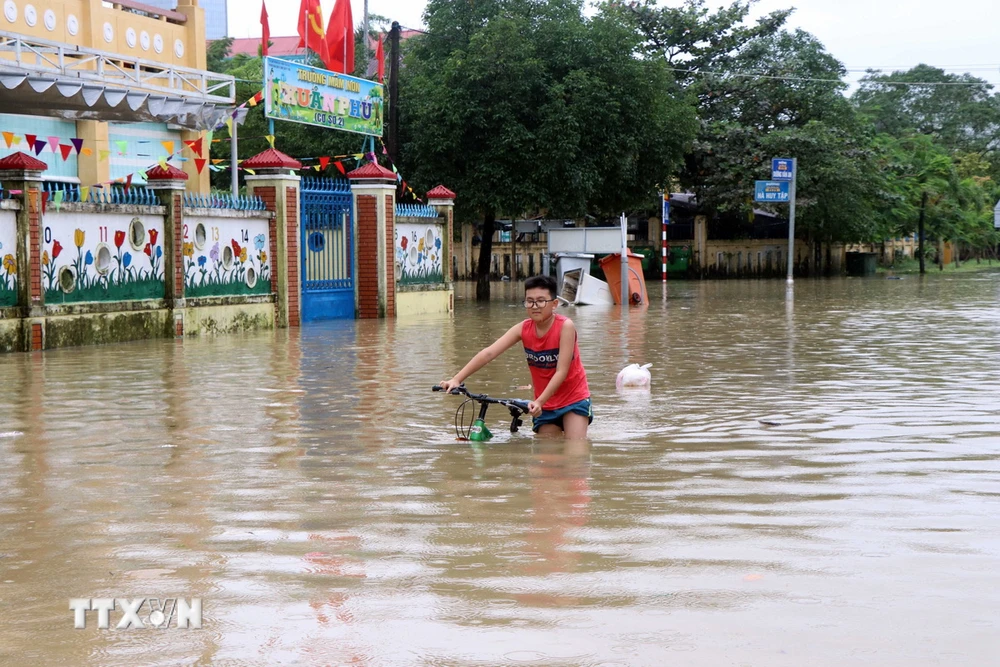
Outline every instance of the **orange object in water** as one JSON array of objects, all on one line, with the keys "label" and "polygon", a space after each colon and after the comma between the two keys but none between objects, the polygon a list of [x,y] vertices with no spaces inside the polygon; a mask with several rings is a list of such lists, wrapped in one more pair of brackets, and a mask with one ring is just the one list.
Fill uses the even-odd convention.
[{"label": "orange object in water", "polygon": [[[639,305],[648,303],[646,288],[641,264],[642,256],[628,251],[629,282],[629,297],[630,305]],[[603,271],[615,304],[621,304],[621,252],[607,256],[599,260],[599,264]]]}]

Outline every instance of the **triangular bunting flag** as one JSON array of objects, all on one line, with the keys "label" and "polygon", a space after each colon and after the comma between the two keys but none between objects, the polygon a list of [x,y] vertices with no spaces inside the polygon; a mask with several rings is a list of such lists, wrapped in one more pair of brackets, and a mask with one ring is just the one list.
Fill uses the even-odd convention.
[{"label": "triangular bunting flag", "polygon": [[319,160],[320,165],[320,170],[325,170],[328,166],[330,162],[330,157],[320,157]]},{"label": "triangular bunting flag", "polygon": [[71,143],[73,147],[78,155],[80,154],[82,149],[84,140],[81,138],[71,138]]},{"label": "triangular bunting flag", "polygon": [[58,153],[59,151],[58,147],[60,143],[60,138],[57,136],[48,136],[48,145],[50,146],[53,153]]},{"label": "triangular bunting flag", "polygon": [[265,137],[267,140],[271,148],[273,149],[275,144],[275,136],[273,135],[266,135]]},{"label": "triangular bunting flag", "polygon": [[256,175],[254,170],[250,169],[245,169],[245,170],[248,174],[255,175]]},{"label": "triangular bunting flag", "polygon": [[99,152],[99,161],[105,161],[109,158],[111,151],[109,150],[100,149]]},{"label": "triangular bunting flag", "polygon": [[66,161],[73,150],[73,145],[59,144],[59,148],[61,152],[63,160]]},{"label": "triangular bunting flag", "polygon": [[90,191],[90,187],[82,186],[80,189],[80,194],[81,202],[86,203],[88,202],[89,198]]},{"label": "triangular bunting flag", "polygon": [[184,142],[190,150],[200,157],[203,155],[203,139],[199,138],[198,140],[192,141],[186,141]]},{"label": "triangular bunting flag", "polygon": [[342,162],[338,160],[335,164],[337,168],[340,172],[342,175],[346,175],[346,171]]},{"label": "triangular bunting flag", "polygon": [[53,202],[57,211],[61,211],[61,206],[63,202],[65,194],[63,190],[58,190],[53,193]]},{"label": "triangular bunting flag", "polygon": [[211,161],[213,165],[217,165],[223,162],[225,160],[223,159],[212,159]]},{"label": "triangular bunting flag", "polygon": [[15,146],[19,146],[22,140],[22,137],[15,135],[13,139],[13,143]]},{"label": "triangular bunting flag", "polygon": [[40,140],[36,140],[34,144],[34,149],[37,157],[45,148],[48,144],[44,141]]},{"label": "triangular bunting flag", "polygon": [[319,165],[316,165],[312,167],[311,168],[318,172],[322,169],[321,168]]},{"label": "triangular bunting flag", "polygon": [[49,192],[42,191],[41,196],[41,205],[43,217],[45,214],[47,209],[47,205],[49,197]]},{"label": "triangular bunting flag", "polygon": [[159,166],[164,170],[167,170],[167,158],[165,157],[161,157],[158,161]]},{"label": "triangular bunting flag", "polygon": [[91,156],[93,153],[92,149],[85,147],[81,149],[81,154],[84,156]]},{"label": "triangular bunting flag", "polygon": [[131,187],[133,175],[129,174],[126,178],[124,189],[126,195],[128,194]]},{"label": "triangular bunting flag", "polygon": [[210,144],[215,140],[213,138],[214,134],[214,130],[212,131],[208,131],[206,134],[205,138],[206,142]]},{"label": "triangular bunting flag", "polygon": [[120,155],[125,155],[128,148],[128,144],[127,140],[116,140],[115,143]]},{"label": "triangular bunting flag", "polygon": [[226,118],[225,123],[225,125],[229,133],[229,136],[232,137],[233,123],[233,122],[232,118]]},{"label": "triangular bunting flag", "polygon": [[196,167],[199,174],[201,174],[208,160],[201,158],[195,158]]},{"label": "triangular bunting flag", "polygon": [[11,147],[14,137],[14,133],[6,131],[3,131],[2,135],[6,144],[7,148]]},{"label": "triangular bunting flag", "polygon": [[161,141],[161,145],[164,147],[168,154],[172,155],[174,153],[175,141]]},{"label": "triangular bunting flag", "polygon": [[33,149],[35,145],[36,139],[36,135],[30,134],[25,134],[24,137],[28,145],[29,149]]}]

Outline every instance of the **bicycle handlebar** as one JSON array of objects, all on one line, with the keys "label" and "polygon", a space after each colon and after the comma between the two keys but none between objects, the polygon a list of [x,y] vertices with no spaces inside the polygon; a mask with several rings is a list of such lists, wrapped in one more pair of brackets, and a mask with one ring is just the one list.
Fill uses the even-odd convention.
[{"label": "bicycle handlebar", "polygon": [[[528,413],[528,401],[521,399],[516,399],[494,398],[484,394],[476,394],[469,392],[463,383],[457,387],[452,388],[448,393],[455,395],[463,395],[475,401],[482,403],[504,405],[505,407],[517,409],[524,413]],[[434,385],[431,391],[444,391],[444,388],[439,385]]]}]

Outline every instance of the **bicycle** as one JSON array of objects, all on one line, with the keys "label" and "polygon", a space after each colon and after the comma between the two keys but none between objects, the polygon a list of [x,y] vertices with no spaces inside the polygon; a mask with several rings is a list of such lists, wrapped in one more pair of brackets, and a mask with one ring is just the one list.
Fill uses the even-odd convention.
[{"label": "bicycle", "polygon": [[[466,397],[456,410],[455,424],[457,438],[462,441],[483,442],[492,439],[493,433],[486,427],[485,420],[489,406],[495,404],[507,407],[511,415],[510,432],[515,434],[523,423],[521,417],[529,412],[527,400],[502,398],[495,398],[482,394],[475,394],[468,391],[463,383],[449,392],[454,395],[462,395]],[[473,403],[479,403],[478,414],[472,413],[472,419],[467,422],[465,415],[467,406]],[[434,385],[431,391],[444,391],[440,385]]]}]

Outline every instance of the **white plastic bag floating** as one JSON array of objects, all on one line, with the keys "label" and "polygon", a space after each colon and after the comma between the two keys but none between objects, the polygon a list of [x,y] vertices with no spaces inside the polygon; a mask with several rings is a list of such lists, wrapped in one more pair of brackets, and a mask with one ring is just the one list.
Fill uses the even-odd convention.
[{"label": "white plastic bag floating", "polygon": [[616,387],[618,391],[624,388],[632,388],[649,389],[651,385],[651,375],[648,369],[653,364],[647,364],[640,366],[637,364],[631,364],[621,370],[617,376],[616,381]]}]

